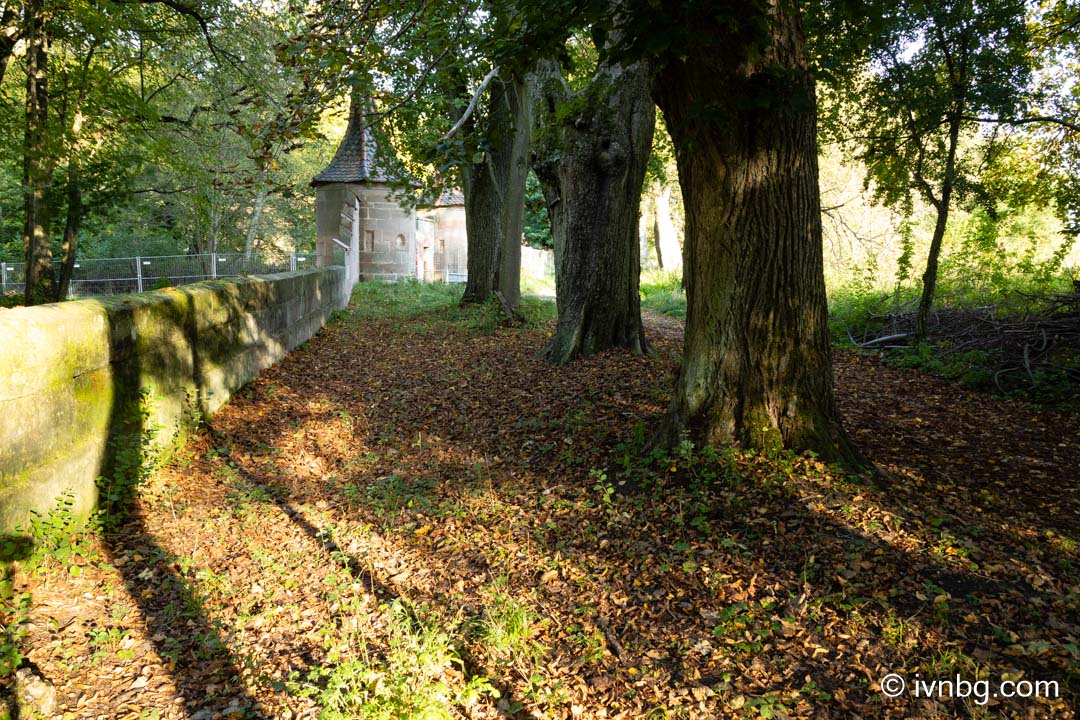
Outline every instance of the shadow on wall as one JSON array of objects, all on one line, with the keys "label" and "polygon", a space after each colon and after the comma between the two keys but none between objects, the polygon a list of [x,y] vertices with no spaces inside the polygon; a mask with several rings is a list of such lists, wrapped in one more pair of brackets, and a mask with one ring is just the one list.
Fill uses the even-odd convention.
[{"label": "shadow on wall", "polygon": [[[96,502],[101,536],[111,563],[118,568],[147,625],[147,633],[159,655],[173,661],[172,674],[190,717],[227,716],[240,710],[258,714],[257,701],[246,692],[239,665],[230,654],[221,627],[206,616],[199,597],[182,573],[183,562],[160,546],[146,526],[136,498],[138,485],[152,474],[158,462],[207,416],[227,401],[229,395],[315,333],[346,300],[344,268],[330,268],[233,282],[219,281],[121,298],[98,299],[30,310],[27,349],[36,341],[55,350],[13,369],[14,381],[37,370],[51,376],[33,393],[12,398],[0,391],[0,410],[13,401],[23,411],[40,415],[28,431],[14,423],[27,419],[13,416],[0,421],[0,442],[14,437],[25,451],[20,460],[34,466],[22,473],[22,484],[4,481],[4,522],[19,528],[14,535],[4,535],[4,562],[16,561],[31,512],[47,514],[58,482],[82,518]],[[146,577],[157,577],[157,592],[145,593]],[[77,421],[88,416],[96,420],[82,428]],[[34,445],[55,444],[45,453]],[[4,320],[16,323],[20,317],[9,315]],[[0,643],[12,639],[6,629]],[[9,565],[0,581],[7,582]]]}]

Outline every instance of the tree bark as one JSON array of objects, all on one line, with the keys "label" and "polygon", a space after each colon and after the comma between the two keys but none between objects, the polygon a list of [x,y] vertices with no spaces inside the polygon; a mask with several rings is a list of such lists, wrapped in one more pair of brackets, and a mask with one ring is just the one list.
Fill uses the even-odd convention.
[{"label": "tree bark", "polygon": [[844,432],[834,394],[823,269],[816,135],[816,102],[799,15],[792,3],[744,3],[725,11],[740,21],[728,24],[702,8],[686,18],[701,40],[665,55],[652,90],[673,138],[686,213],[685,275],[688,306],[682,363],[661,440],[674,444],[687,434],[696,442],[714,446],[733,440],[753,448],[813,451],[825,458],[861,467],[865,463]]},{"label": "tree bark", "polygon": [[5,3],[0,20],[0,84],[2,84],[9,62],[20,36],[18,5],[14,0],[10,0]]},{"label": "tree bark", "polygon": [[252,212],[250,217],[245,241],[244,252],[244,259],[246,267],[250,268],[250,264],[253,258],[255,246],[255,241],[266,201],[268,196],[268,190],[265,186],[265,177],[264,177],[254,201]]},{"label": "tree bark", "polygon": [[556,329],[543,353],[550,362],[560,364],[615,346],[640,354],[648,350],[641,319],[639,288],[640,263],[638,230],[641,194],[655,123],[655,108],[649,95],[648,74],[643,62],[628,67],[604,62],[583,89],[572,93],[556,63],[545,60],[538,65],[532,92],[536,128],[532,166],[541,183],[551,218],[554,243],[558,318]]},{"label": "tree bark", "polygon": [[[927,259],[927,264],[923,276],[923,287],[919,305],[915,317],[915,342],[919,343],[926,339],[930,314],[936,289],[939,259],[947,224],[952,195],[955,184],[956,170],[955,166],[962,118],[962,108],[949,119],[949,133],[945,173],[943,178],[940,198],[935,198],[932,192],[923,192],[936,209],[937,215]],[[923,179],[920,185],[928,189],[929,185]]]},{"label": "tree bark", "polygon": [[61,272],[56,291],[55,299],[58,303],[68,297],[72,277],[77,253],[78,239],[83,212],[81,189],[81,177],[77,159],[73,155],[69,159],[68,166],[67,189],[67,207],[62,246]]},{"label": "tree bark", "polygon": [[489,85],[487,148],[483,150],[479,162],[470,163],[463,169],[463,190],[465,201],[468,254],[468,277],[462,302],[485,302],[497,289],[513,309],[520,303],[520,250],[524,218],[525,186],[528,169],[528,149],[530,140],[529,109],[524,84],[519,77],[499,77]]},{"label": "tree bark", "polygon": [[27,43],[25,64],[27,73],[25,113],[23,185],[24,205],[24,228],[23,235],[26,265],[25,305],[49,303],[54,294],[53,283],[52,253],[48,235],[49,218],[46,194],[50,175],[47,118],[48,102],[47,81],[48,59],[48,37],[46,32],[43,0],[28,0],[25,6],[24,25]]}]

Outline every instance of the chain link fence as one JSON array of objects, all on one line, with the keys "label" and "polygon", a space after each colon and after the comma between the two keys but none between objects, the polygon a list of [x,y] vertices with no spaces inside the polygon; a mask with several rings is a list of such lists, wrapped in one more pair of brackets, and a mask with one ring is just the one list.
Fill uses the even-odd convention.
[{"label": "chain link fence", "polygon": [[[162,287],[183,285],[213,279],[291,271],[316,267],[316,253],[292,253],[279,259],[257,257],[247,258],[241,253],[217,253],[211,254],[79,259],[75,264],[69,291],[69,298],[96,295],[136,293]],[[23,293],[25,286],[25,263],[0,262],[0,293]],[[54,261],[54,275],[59,276],[59,261]],[[343,263],[343,258],[335,257],[335,262]]]}]

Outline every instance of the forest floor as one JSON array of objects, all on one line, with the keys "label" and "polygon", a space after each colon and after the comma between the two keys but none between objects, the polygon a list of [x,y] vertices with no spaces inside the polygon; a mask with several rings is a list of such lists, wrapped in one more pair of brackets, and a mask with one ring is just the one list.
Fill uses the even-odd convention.
[{"label": "forest floor", "polygon": [[[849,432],[890,478],[879,487],[806,457],[703,452],[688,446],[667,457],[637,449],[666,409],[681,344],[681,322],[650,314],[646,325],[654,356],[609,352],[557,369],[536,358],[550,325],[496,329],[490,309],[458,309],[448,296],[423,309],[360,290],[351,311],[244,389],[140,489],[133,511],[117,529],[88,538],[66,559],[16,574],[16,590],[27,594],[28,618],[19,641],[36,671],[56,687],[59,718],[384,718],[1075,717],[1080,695],[1080,419],[963,390],[955,385],[846,352],[836,356],[837,389]],[[974,683],[945,698],[921,682],[959,679]],[[891,672],[906,678],[908,688],[894,699],[880,683]],[[1012,691],[1053,697],[991,697]]]}]

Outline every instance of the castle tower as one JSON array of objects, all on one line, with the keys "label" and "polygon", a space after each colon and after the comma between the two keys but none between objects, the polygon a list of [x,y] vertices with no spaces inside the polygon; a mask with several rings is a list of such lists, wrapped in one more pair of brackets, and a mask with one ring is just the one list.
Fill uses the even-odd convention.
[{"label": "castle tower", "polygon": [[417,220],[415,210],[403,207],[391,197],[391,179],[380,157],[380,150],[366,122],[364,98],[354,91],[350,101],[349,122],[343,139],[331,163],[312,179],[311,184],[316,189],[317,252],[319,265],[332,265],[336,241],[354,248],[347,254],[351,278],[392,280],[422,276],[422,264],[419,272],[416,240]]}]

